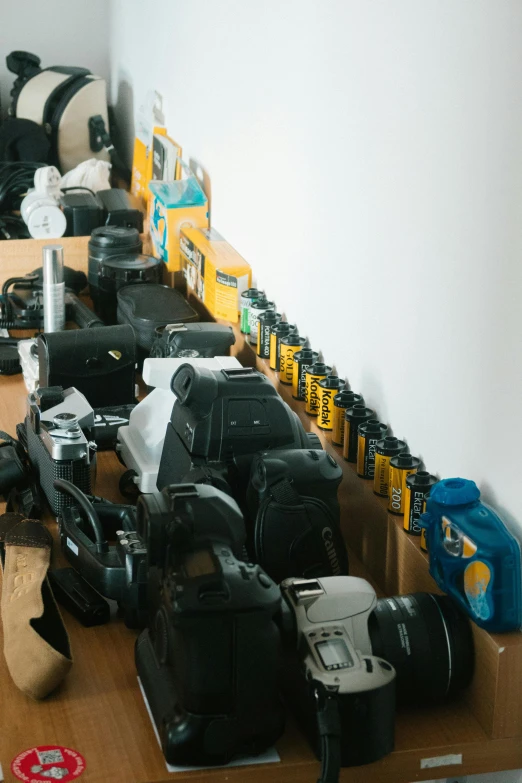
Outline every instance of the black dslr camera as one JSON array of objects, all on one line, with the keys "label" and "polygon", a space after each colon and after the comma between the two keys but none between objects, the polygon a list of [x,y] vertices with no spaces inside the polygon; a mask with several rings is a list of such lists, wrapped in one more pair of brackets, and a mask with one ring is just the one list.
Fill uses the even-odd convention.
[{"label": "black dslr camera", "polygon": [[143,494],[138,500],[138,530],[149,546],[149,628],[142,632],[136,643],[136,664],[168,763],[185,765],[214,765],[227,763],[237,754],[258,754],[272,745],[281,735],[284,727],[283,709],[279,699],[277,678],[280,660],[279,633],[275,620],[281,605],[280,590],[261,568],[240,560],[245,534],[241,512],[233,499],[213,487],[202,485],[179,485],[166,488],[161,497]]},{"label": "black dslr camera", "polygon": [[28,396],[27,413],[24,424],[16,426],[19,439],[26,448],[30,462],[53,513],[57,516],[65,506],[73,504],[72,498],[54,486],[54,479],[64,479],[71,482],[86,494],[91,494],[94,487],[96,467],[96,445],[94,441],[95,414],[84,395],[73,387],[66,389],[56,386],[39,389]]},{"label": "black dslr camera", "polygon": [[318,437],[305,431],[297,415],[286,405],[269,379],[261,373],[251,368],[243,368],[215,371],[184,364],[172,375],[171,388],[177,398],[167,428],[157,481],[158,490],[172,483],[192,481],[213,483],[223,489],[228,487],[241,506],[248,481],[252,459],[256,452],[271,449],[322,448]]},{"label": "black dslr camera", "polygon": [[254,558],[278,584],[290,575],[309,578],[313,577],[348,574],[348,557],[340,526],[340,509],[337,496],[337,490],[342,478],[342,470],[334,458],[325,451],[309,449],[280,450],[259,453],[253,459],[247,494],[245,517],[247,521],[248,548]]},{"label": "black dslr camera", "polygon": [[154,341],[151,348],[150,356],[154,358],[180,358],[184,357],[193,358],[210,358],[218,356],[229,356],[230,348],[235,342],[235,336],[231,326],[214,323],[178,323],[156,328]]}]

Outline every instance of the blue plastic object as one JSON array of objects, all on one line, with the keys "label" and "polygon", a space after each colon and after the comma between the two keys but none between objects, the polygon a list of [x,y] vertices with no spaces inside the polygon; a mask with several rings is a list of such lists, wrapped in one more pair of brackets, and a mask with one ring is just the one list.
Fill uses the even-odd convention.
[{"label": "blue plastic object", "polygon": [[477,625],[490,631],[497,632],[519,629],[522,625],[521,549],[519,542],[508,529],[502,519],[489,507],[480,501],[480,491],[473,481],[460,478],[442,480],[434,486],[427,501],[425,513],[421,515],[420,524],[426,531],[431,574],[440,588],[455,600]]}]

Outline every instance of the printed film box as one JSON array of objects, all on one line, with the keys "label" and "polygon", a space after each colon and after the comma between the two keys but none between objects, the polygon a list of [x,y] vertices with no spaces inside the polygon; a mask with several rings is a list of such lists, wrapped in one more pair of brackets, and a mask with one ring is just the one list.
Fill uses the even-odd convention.
[{"label": "printed film box", "polygon": [[240,297],[242,292],[251,286],[251,267],[215,229],[182,227],[180,237],[180,261],[188,286],[201,300],[214,317],[234,322],[238,322]]}]

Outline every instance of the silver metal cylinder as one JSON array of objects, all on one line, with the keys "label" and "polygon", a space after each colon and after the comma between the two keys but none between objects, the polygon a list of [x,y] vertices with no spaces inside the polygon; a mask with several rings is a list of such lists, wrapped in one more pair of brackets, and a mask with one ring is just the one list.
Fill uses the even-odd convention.
[{"label": "silver metal cylinder", "polygon": [[43,249],[43,285],[44,307],[44,333],[62,331],[65,327],[65,295],[63,245],[45,245]]}]

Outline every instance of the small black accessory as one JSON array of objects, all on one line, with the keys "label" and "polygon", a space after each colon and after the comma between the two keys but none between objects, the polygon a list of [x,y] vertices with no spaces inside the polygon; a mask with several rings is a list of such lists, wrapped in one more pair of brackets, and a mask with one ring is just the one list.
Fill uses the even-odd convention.
[{"label": "small black accessory", "polygon": [[55,599],[66,609],[85,627],[92,627],[107,623],[110,619],[110,607],[106,600],[98,593],[72,568],[62,568],[49,571],[48,575]]},{"label": "small black accessory", "polygon": [[141,361],[149,356],[157,327],[165,326],[172,323],[187,323],[199,321],[198,314],[177,290],[158,284],[134,284],[119,290],[117,296],[118,303],[117,316],[119,324],[130,324],[135,331],[138,350],[138,359]]},{"label": "small black accessory", "polygon": [[103,211],[95,196],[92,193],[85,191],[79,192],[69,192],[60,197],[60,205],[66,218],[67,224],[67,228],[64,236],[83,236],[90,235],[93,229],[103,224]]},{"label": "small black accessory", "polygon": [[[66,494],[69,502],[61,511],[58,520],[62,551],[75,570],[102,596],[118,601],[127,627],[143,627],[146,620],[147,594],[146,547],[136,532],[136,515],[134,506],[111,503],[102,499],[95,502],[70,482],[57,479],[54,483],[55,491]],[[116,545],[109,545],[108,540],[116,540]]]},{"label": "small black accessory", "polygon": [[90,294],[95,310],[99,311],[99,268],[101,263],[111,256],[124,254],[133,255],[142,253],[142,242],[136,228],[126,228],[118,226],[107,225],[93,230],[88,245],[89,258],[88,265],[88,277]]},{"label": "small black accessory", "polygon": [[0,438],[3,442],[0,443],[0,494],[6,499],[12,489],[21,487],[27,480],[26,456],[22,447],[17,441],[6,433],[0,431]]},{"label": "small black accessory", "polygon": [[163,261],[150,255],[136,254],[125,254],[121,255],[114,255],[100,262],[98,270],[98,291],[97,310],[102,319],[109,325],[117,323],[117,292],[125,286],[139,284],[157,284],[161,283],[164,265]]},{"label": "small black accessory", "polygon": [[209,358],[220,356],[229,356],[230,348],[235,342],[235,336],[232,327],[224,324],[210,323],[176,323],[156,328],[154,341],[149,355],[154,358],[178,358],[187,357],[194,358],[198,357]]},{"label": "small black accessory", "polygon": [[0,344],[0,375],[13,375],[21,373],[22,369],[19,360],[19,356],[17,347],[9,344]]},{"label": "small black accessory", "polygon": [[[0,161],[13,162],[37,162],[44,165],[48,160],[50,152],[50,143],[44,128],[31,120],[11,118],[0,126]],[[30,186],[34,186],[34,182]]]},{"label": "small black accessory", "polygon": [[84,394],[91,406],[97,408],[118,405],[127,405],[135,403],[135,380],[136,342],[134,333],[131,327],[127,325],[109,326],[86,330],[69,330],[48,334],[38,335],[38,354],[40,387],[54,386],[73,387]]},{"label": "small black accessory", "polygon": [[97,191],[96,197],[103,211],[103,220],[106,225],[117,226],[137,229],[139,233],[143,233],[143,213],[139,205],[139,201],[127,191],[119,188],[112,188],[104,190]]},{"label": "small black accessory", "polygon": [[249,535],[248,549],[254,561],[260,564],[277,584],[292,575],[307,578],[348,574],[348,557],[340,526],[340,513],[337,491],[342,478],[342,470],[334,458],[325,451],[310,449],[283,450],[257,454],[253,460],[247,495],[247,528]]},{"label": "small black accessory", "polygon": [[130,415],[136,404],[125,405],[102,407],[95,408],[94,412],[95,414],[94,435],[98,450],[114,450],[116,445],[118,429],[122,426],[128,426]]},{"label": "small black accessory", "polygon": [[171,486],[162,494],[159,508],[156,495],[142,495],[138,501],[138,530],[142,538],[147,538],[149,563],[148,627],[137,640],[135,651],[137,669],[160,737],[163,751],[168,763],[184,765],[208,765],[227,764],[235,754],[257,755],[272,745],[282,734],[284,727],[284,711],[278,695],[279,631],[275,623],[281,604],[280,590],[259,566],[244,562],[236,556],[245,532],[237,503],[213,487],[190,485]]}]

